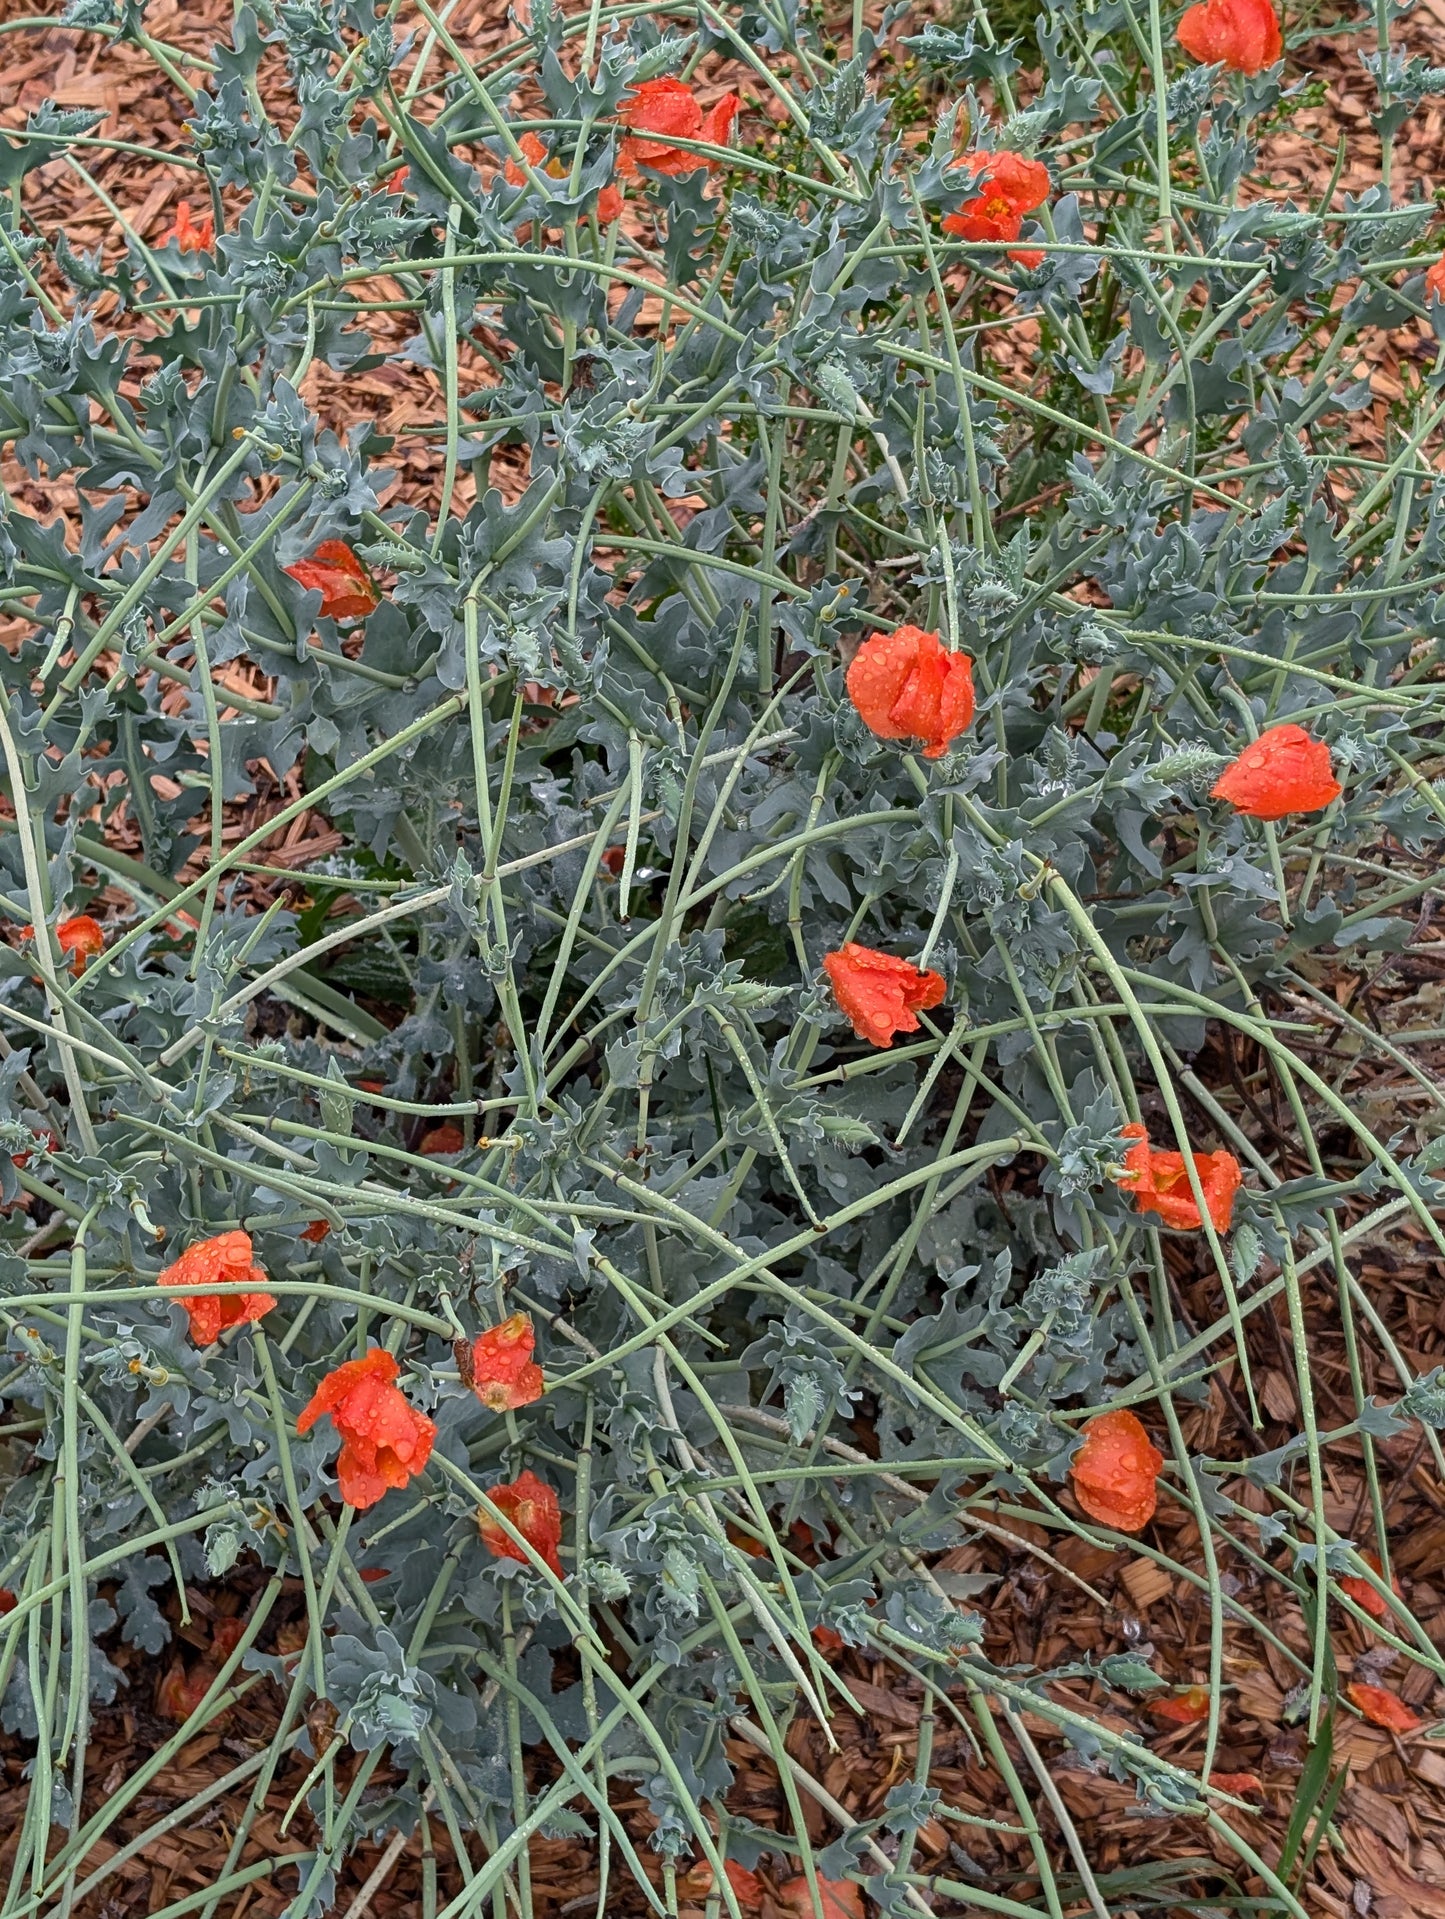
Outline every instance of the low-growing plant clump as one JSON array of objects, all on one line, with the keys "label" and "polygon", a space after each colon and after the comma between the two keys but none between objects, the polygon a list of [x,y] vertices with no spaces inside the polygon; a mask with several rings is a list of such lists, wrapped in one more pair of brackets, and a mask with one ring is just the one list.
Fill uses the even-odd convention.
[{"label": "low-growing plant clump", "polygon": [[[89,169],[118,137],[94,111],[44,107],[0,139],[0,423],[15,483],[1,517],[4,818],[0,839],[0,1294],[10,1465],[0,1516],[0,1717],[30,1764],[4,1912],[107,1912],[136,1850],[106,1840],[171,1758],[243,1700],[275,1699],[274,1734],[225,1775],[239,1806],[223,1872],[165,1913],[328,1912],[357,1847],[425,1827],[428,1915],[531,1914],[530,1842],[569,1834],[594,1858],[599,1912],[1100,1914],[1185,1897],[1184,1880],[1099,1882],[1054,1780],[1064,1766],[1132,1784],[1142,1814],[1195,1822],[1197,1897],[1249,1885],[1260,1910],[1304,1914],[1305,1830],[1267,1859],[1244,1829],[1259,1780],[1219,1767],[1226,1629],[1270,1644],[1314,1753],[1349,1714],[1413,1735],[1401,1675],[1445,1666],[1393,1581],[1381,1451],[1402,1433],[1444,1473],[1445,1385],[1394,1343],[1357,1274],[1360,1249],[1396,1235],[1443,1256],[1439,1085],[1329,988],[1330,968],[1378,966],[1427,924],[1445,818],[1439,739],[1445,518],[1437,477],[1445,287],[1429,203],[1391,184],[1391,143],[1445,75],[1392,47],[1393,0],[1367,60],[1384,160],[1374,189],[1301,206],[1266,188],[1256,150],[1310,80],[1268,0],[1058,0],[1024,49],[977,5],[948,24],[898,5],[841,19],[790,0],[533,4],[482,54],[427,0],[261,0],[205,60],[148,30],[144,0],[70,0],[68,28],[144,49],[187,103],[171,230],[84,256],[29,211],[45,168]],[[989,1581],[941,1562],[1012,1522],[1052,1579],[1071,1540],[1157,1566],[1208,1601],[1199,1683],[1169,1694],[1148,1646],[1025,1667],[989,1656]],[[923,1701],[910,1762],[862,1817],[800,1761],[791,1728],[847,1711],[859,1655]],[[102,1786],[87,1746],[205,1589],[245,1596],[161,1697],[167,1730]],[[979,1867],[989,1827],[929,1783],[935,1727],[1001,1785],[1018,1872]],[[1364,342],[1394,328],[1422,347],[1383,440],[1361,433]],[[1410,1083],[1409,1116],[1379,1125],[1319,1056],[1336,1032]],[[1250,1339],[1269,1323],[1298,1379],[1297,1429],[1265,1448]],[[356,416],[347,377],[387,365],[419,395],[406,448]],[[729,1796],[741,1751],[774,1766],[782,1813],[762,1825]],[[257,1812],[299,1761],[289,1858],[256,1844]],[[1315,1395],[1307,1318],[1325,1298],[1349,1359]],[[295,870],[277,850],[299,819],[323,822],[337,849]],[[1369,1489],[1345,1525],[1330,1474],[1345,1459]],[[1375,1635],[1351,1680],[1335,1656],[1345,1620]],[[1259,1595],[1280,1587],[1299,1610],[1282,1638]],[[1197,1744],[1151,1744],[1142,1707]]]}]

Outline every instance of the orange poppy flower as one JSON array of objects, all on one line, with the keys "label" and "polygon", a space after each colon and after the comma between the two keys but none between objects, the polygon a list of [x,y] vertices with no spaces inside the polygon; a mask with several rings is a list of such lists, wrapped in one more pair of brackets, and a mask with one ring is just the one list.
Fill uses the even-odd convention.
[{"label": "orange poppy flower", "polygon": [[461,1151],[466,1143],[462,1128],[453,1121],[448,1120],[427,1131],[421,1138],[418,1149],[421,1154],[429,1156],[448,1156]]},{"label": "orange poppy flower", "polygon": [[841,1634],[835,1629],[821,1624],[812,1628],[811,1635],[814,1644],[825,1659],[835,1660],[842,1655],[846,1643]]},{"label": "orange poppy flower", "polygon": [[1347,1688],[1347,1696],[1368,1722],[1401,1735],[1415,1730],[1423,1723],[1396,1694],[1382,1687],[1353,1681]]},{"label": "orange poppy flower", "polygon": [[365,1509],[376,1503],[389,1488],[400,1489],[426,1466],[436,1434],[436,1425],[412,1406],[394,1383],[399,1367],[393,1355],[383,1348],[372,1348],[363,1357],[343,1363],[325,1376],[297,1421],[297,1434],[305,1434],[323,1414],[328,1414],[343,1443],[335,1466],[342,1500],[356,1509]]},{"label": "orange poppy flower", "polygon": [[[1340,1590],[1378,1621],[1389,1617],[1391,1609],[1384,1596],[1365,1578],[1348,1574],[1339,1580]],[[1382,1561],[1374,1549],[1366,1549],[1360,1553],[1361,1559],[1379,1576],[1383,1577]],[[1399,1584],[1392,1576],[1390,1584],[1393,1592],[1399,1597]]]},{"label": "orange poppy flower", "polygon": [[1211,797],[1223,799],[1245,816],[1271,822],[1293,814],[1320,811],[1340,795],[1342,787],[1333,775],[1329,748],[1324,742],[1313,740],[1301,727],[1289,722],[1266,730],[1223,771],[1211,790]]},{"label": "orange poppy flower", "polygon": [[[488,1489],[488,1498],[521,1535],[556,1576],[564,1577],[558,1553],[561,1537],[561,1511],[557,1492],[526,1468],[515,1481]],[[500,1524],[484,1509],[477,1514],[481,1541],[493,1556],[531,1564],[521,1547],[515,1543]]]},{"label": "orange poppy flower", "polygon": [[56,938],[62,952],[70,957],[72,969],[77,975],[82,972],[87,961],[103,952],[105,943],[103,930],[99,922],[89,915],[80,915],[60,923],[56,929]]},{"label": "orange poppy flower", "polygon": [[320,615],[340,619],[362,619],[379,605],[381,596],[360,558],[345,541],[327,540],[321,542],[310,556],[282,569],[305,589],[319,591],[322,596]]},{"label": "orange poppy flower", "polygon": [[1424,287],[1427,307],[1432,298],[1445,303],[1445,255],[1433,263],[1425,274]]},{"label": "orange poppy flower", "polygon": [[1210,1696],[1207,1688],[1195,1684],[1179,1694],[1150,1701],[1147,1708],[1153,1716],[1182,1725],[1198,1723],[1208,1718]]},{"label": "orange poppy flower", "polygon": [[[1150,1146],[1144,1125],[1135,1122],[1123,1128],[1123,1137],[1133,1142],[1128,1149],[1117,1183],[1133,1194],[1138,1212],[1155,1215],[1167,1225],[1179,1229],[1198,1229],[1203,1222],[1191,1189],[1184,1154]],[[1191,1156],[1214,1228],[1221,1233],[1228,1229],[1242,1176],[1238,1160],[1225,1150]]]},{"label": "orange poppy flower", "polygon": [[[525,159],[533,169],[542,168],[550,177],[560,179],[567,177],[569,169],[558,159],[548,159],[547,151],[541,139],[534,133],[524,132],[518,140],[518,145]],[[600,223],[606,225],[619,217],[624,207],[624,194],[610,183],[600,190],[597,203],[597,215]],[[508,185],[519,187],[526,183],[526,172],[509,156],[504,167],[504,178]]]},{"label": "orange poppy flower", "polygon": [[1177,27],[1177,39],[1184,51],[1201,64],[1221,64],[1232,71],[1253,75],[1283,58],[1283,42],[1279,20],[1269,0],[1205,0],[1186,9]]},{"label": "orange poppy flower", "polygon": [[730,1544],[751,1557],[759,1558],[768,1557],[768,1547],[753,1533],[728,1519],[725,1523],[725,1534]]},{"label": "orange poppy flower", "polygon": [[[70,959],[72,973],[78,975],[82,973],[88,960],[104,952],[104,932],[101,924],[89,915],[79,915],[59,923],[55,929],[55,937],[62,954]],[[23,927],[21,934],[22,939],[33,940],[35,936],[34,925]]]},{"label": "orange poppy flower", "polygon": [[[973,175],[974,196],[941,221],[945,232],[973,242],[1008,242],[1018,238],[1024,216],[1036,210],[1047,199],[1051,184],[1046,166],[1008,148],[969,155],[963,164]],[[1044,255],[1034,249],[1016,249],[1009,257],[1029,267],[1036,266]]]},{"label": "orange poppy flower", "polygon": [[[759,1876],[731,1860],[725,1860],[722,1868],[739,1906],[744,1910],[761,1908],[765,1888]],[[716,1877],[710,1864],[705,1859],[694,1862],[680,1878],[679,1886],[696,1900],[705,1900],[714,1889]]]},{"label": "orange poppy flower", "polygon": [[298,1236],[305,1243],[318,1244],[325,1240],[331,1231],[330,1223],[322,1218],[309,1223]]},{"label": "orange poppy flower", "polygon": [[971,660],[966,654],[944,650],[937,634],[906,625],[888,634],[874,634],[860,646],[846,672],[847,691],[857,711],[873,733],[883,739],[915,738],[923,742],[924,758],[937,759],[970,724],[975,710]]},{"label": "orange poppy flower", "polygon": [[723,1864],[725,1875],[738,1901],[740,1906],[757,1908],[761,1906],[764,1895],[764,1886],[759,1876],[732,1860],[725,1860]]},{"label": "orange poppy flower", "polygon": [[1257,1775],[1248,1772],[1234,1773],[1217,1773],[1210,1774],[1210,1783],[1221,1791],[1242,1799],[1263,1799],[1263,1786]]},{"label": "orange poppy flower", "polygon": [[640,83],[618,112],[618,120],[633,131],[623,138],[618,151],[617,172],[624,179],[640,179],[643,169],[674,176],[688,175],[704,167],[714,169],[719,162],[671,144],[677,137],[723,147],[730,143],[731,128],[742,104],[738,95],[729,91],[706,114],[689,86],[674,77],[667,76]]},{"label": "orange poppy flower", "polygon": [[240,1293],[189,1292],[178,1301],[188,1313],[190,1336],[197,1347],[211,1346],[230,1327],[257,1322],[277,1305],[275,1297],[265,1290],[267,1275],[254,1261],[251,1237],[243,1231],[233,1230],[191,1245],[157,1277],[161,1286],[193,1288],[209,1285],[251,1283],[257,1290]]},{"label": "orange poppy flower", "polygon": [[223,1663],[234,1651],[244,1634],[247,1621],[241,1616],[227,1616],[216,1619],[212,1627],[212,1651],[218,1662]]},{"label": "orange poppy flower", "polygon": [[1069,1467],[1078,1504],[1093,1518],[1122,1532],[1141,1532],[1157,1509],[1157,1476],[1165,1461],[1135,1414],[1126,1408],[1097,1415],[1083,1427],[1083,1443]]},{"label": "orange poppy flower", "polygon": [[[852,1881],[830,1879],[818,1875],[817,1884],[823,1919],[863,1919],[864,1911],[861,1889]],[[778,1905],[798,1919],[814,1919],[815,1910],[812,1889],[807,1877],[800,1875],[790,1879],[779,1887],[777,1897]]]},{"label": "orange poppy flower", "polygon": [[215,239],[214,218],[210,212],[203,213],[198,221],[192,220],[189,202],[182,200],[177,207],[175,224],[161,239],[161,246],[174,241],[181,252],[208,252],[214,247]]},{"label": "orange poppy flower", "polygon": [[933,970],[923,971],[907,961],[850,941],[840,949],[824,956],[823,963],[839,1007],[851,1022],[858,1036],[881,1048],[890,1047],[895,1033],[918,1030],[917,1012],[937,1007],[947,991],[943,977]]},{"label": "orange poppy flower", "polygon": [[542,1369],[533,1362],[535,1335],[531,1319],[519,1312],[477,1337],[470,1349],[471,1386],[486,1407],[498,1413],[519,1409],[540,1400],[546,1388]]},{"label": "orange poppy flower", "polygon": [[216,1670],[207,1661],[199,1661],[189,1672],[181,1659],[176,1658],[157,1684],[155,1698],[157,1712],[163,1716],[178,1721],[185,1721],[200,1705],[216,1676]]}]

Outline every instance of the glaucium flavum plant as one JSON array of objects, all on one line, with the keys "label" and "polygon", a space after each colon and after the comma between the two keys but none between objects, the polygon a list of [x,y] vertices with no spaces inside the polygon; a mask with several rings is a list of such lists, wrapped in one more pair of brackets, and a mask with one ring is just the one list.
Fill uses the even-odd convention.
[{"label": "glaucium flavum plant", "polygon": [[[1394,1675],[1342,1693],[1330,1638],[1343,1606],[1440,1679],[1441,1656],[1393,1592],[1373,1447],[1413,1422],[1438,1467],[1445,1404],[1372,1318],[1351,1257],[1372,1236],[1441,1254],[1438,1084],[1421,1071],[1411,1119],[1378,1126],[1319,1052],[1347,1031],[1355,1060],[1408,1057],[1319,985],[1333,955],[1366,972],[1407,943],[1440,857],[1440,273],[1430,205],[1388,169],[1393,138],[1440,80],[1381,43],[1371,71],[1387,163],[1370,193],[1311,207],[1267,190],[1257,154],[1309,78],[1267,0],[1049,5],[1023,40],[979,6],[961,23],[761,1],[533,7],[481,38],[423,0],[240,5],[209,55],[128,0],[74,0],[62,22],[82,58],[153,61],[185,135],[160,153],[89,112],[45,106],[0,140],[0,427],[5,445],[0,1225],[8,1460],[0,1530],[0,1717],[29,1766],[6,1913],[123,1911],[156,1776],[206,1728],[245,1723],[210,1784],[164,1814],[182,1836],[224,1801],[218,1869],[164,1913],[340,1910],[386,1835],[423,1829],[425,1913],[532,1912],[531,1840],[569,1835],[595,1863],[597,1911],[1004,1912],[1107,1909],[1053,1774],[1083,1765],[1135,1783],[1145,1810],[1191,1821],[1271,1909],[1301,1915],[1301,1895],[1236,1831],[1242,1776],[1218,1773],[1225,1630],[1267,1633],[1257,1581],[1284,1583],[1305,1625],[1285,1660],[1311,1737],[1330,1711],[1413,1724]],[[1210,1624],[1199,1746],[1156,1753],[1136,1699],[1162,1680],[1090,1582],[1091,1654],[1033,1668],[1011,1660],[992,1585],[939,1562],[1027,1520],[1045,1579],[1072,1535],[1202,1592]],[[927,1716],[880,1809],[855,1817],[798,1757],[789,1726],[847,1716],[862,1671],[884,1672]],[[169,230],[79,255],[50,215],[54,163],[102,204],[110,162],[170,169]],[[1253,1343],[1278,1322],[1299,1374],[1302,1426],[1279,1451],[1196,1437],[1215,1373],[1254,1417]],[[1424,348],[1408,398],[1362,443],[1364,330],[1410,329]],[[946,1734],[994,1798],[994,1828],[950,1810],[929,1769]],[[402,438],[360,417],[352,377],[385,366],[409,394]],[[1346,1327],[1350,1374],[1313,1396],[1305,1312]],[[1332,1461],[1372,1476],[1356,1539],[1334,1529],[1321,1491]],[[141,1702],[133,1751],[102,1779],[87,1750]],[[731,1792],[743,1758],[779,1788],[771,1825]],[[1274,1093],[1274,1131],[1221,1064],[1247,1055]],[[261,1843],[260,1815],[283,1786],[292,1853]],[[1024,1834],[1001,1874],[988,1830]],[[42,22],[0,26],[18,57]],[[287,864],[297,821],[321,849]]]}]

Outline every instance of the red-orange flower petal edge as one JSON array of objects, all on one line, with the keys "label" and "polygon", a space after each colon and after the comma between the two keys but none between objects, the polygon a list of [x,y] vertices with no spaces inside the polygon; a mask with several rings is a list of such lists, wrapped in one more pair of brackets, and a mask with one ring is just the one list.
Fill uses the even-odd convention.
[{"label": "red-orange flower petal edge", "polygon": [[449,1156],[463,1150],[465,1138],[462,1128],[453,1121],[445,1121],[428,1130],[422,1137],[418,1149],[421,1154],[428,1156]]},{"label": "red-orange flower petal edge", "polygon": [[314,1244],[320,1243],[326,1239],[332,1230],[329,1222],[323,1219],[319,1219],[309,1223],[298,1236],[304,1242]]},{"label": "red-orange flower petal edge", "polygon": [[310,556],[283,568],[284,572],[304,588],[318,591],[322,594],[321,616],[342,619],[364,618],[380,603],[380,594],[360,558],[345,541],[327,540],[321,542]]},{"label": "red-orange flower petal edge", "polygon": [[[88,960],[99,955],[104,949],[104,928],[90,915],[79,915],[61,922],[55,927],[55,937],[62,954],[70,959],[72,971],[79,976]],[[34,925],[25,925],[19,934],[22,940],[32,940],[36,937]]]},{"label": "red-orange flower petal edge", "polygon": [[385,1348],[371,1348],[363,1355],[333,1368],[319,1383],[312,1397],[297,1419],[297,1432],[303,1435],[324,1415],[333,1413],[362,1382],[392,1383],[399,1372],[398,1361]]},{"label": "red-orange flower petal edge", "polygon": [[1390,1731],[1401,1734],[1414,1731],[1423,1723],[1398,1695],[1382,1687],[1353,1681],[1347,1688],[1347,1696],[1368,1722]]},{"label": "red-orange flower petal edge", "polygon": [[972,721],[975,706],[970,657],[943,649],[937,634],[906,625],[891,633],[873,635],[860,646],[847,670],[846,685],[852,703],[870,730],[880,738],[921,740],[925,758],[939,758]]},{"label": "red-orange flower petal edge", "polygon": [[212,1627],[212,1653],[219,1662],[224,1662],[236,1648],[245,1632],[246,1622],[241,1616],[225,1616],[216,1620]]},{"label": "red-orange flower petal edge", "polygon": [[[1150,1146],[1145,1128],[1135,1121],[1123,1129],[1123,1137],[1131,1141],[1117,1183],[1132,1194],[1139,1212],[1157,1216],[1167,1225],[1181,1230],[1198,1229],[1203,1221],[1190,1184],[1184,1154]],[[1217,1232],[1228,1231],[1243,1173],[1237,1159],[1224,1150],[1191,1155],[1211,1220]]]},{"label": "red-orange flower petal edge", "polygon": [[183,1661],[177,1656],[157,1684],[155,1698],[156,1709],[159,1714],[177,1721],[186,1721],[200,1705],[216,1676],[216,1669],[203,1659],[188,1671]]},{"label": "red-orange flower petal edge", "polygon": [[947,983],[933,970],[924,971],[905,960],[850,941],[840,949],[824,956],[823,963],[839,1006],[851,1022],[858,1036],[883,1049],[891,1046],[895,1033],[918,1030],[917,1013],[938,1006],[944,997]]},{"label": "red-orange flower petal edge", "polygon": [[105,944],[103,927],[92,916],[83,914],[63,921],[56,928],[56,938],[61,951],[70,957],[73,972],[78,974],[82,972],[87,961],[103,953]]},{"label": "red-orange flower petal edge", "polygon": [[[1366,1579],[1355,1575],[1345,1575],[1339,1581],[1341,1591],[1375,1619],[1384,1620],[1389,1616],[1391,1609],[1383,1594]],[[1363,1562],[1379,1576],[1383,1577],[1383,1567],[1379,1555],[1372,1549],[1366,1549],[1359,1554]],[[1391,1578],[1391,1589],[1399,1596],[1398,1582]]]},{"label": "red-orange flower petal edge", "polygon": [[[487,1497],[557,1577],[564,1577],[558,1553],[561,1539],[561,1510],[557,1492],[527,1468],[512,1482],[487,1489]],[[485,1507],[477,1514],[481,1541],[493,1556],[530,1564],[527,1555]]]},{"label": "red-orange flower petal edge", "polygon": [[1206,1687],[1195,1685],[1175,1695],[1151,1700],[1148,1704],[1148,1711],[1156,1717],[1182,1725],[1198,1723],[1207,1719],[1209,1712],[1209,1693]]},{"label": "red-orange flower petal edge", "polygon": [[1317,812],[1328,806],[1343,790],[1333,773],[1328,744],[1315,740],[1295,723],[1285,723],[1266,730],[1223,771],[1211,790],[1211,796],[1226,801],[1241,814],[1264,821],[1274,821],[1293,814]]},{"label": "red-orange flower petal edge", "polygon": [[[740,1908],[744,1910],[758,1910],[761,1906],[766,1892],[760,1877],[732,1860],[724,1860],[723,1871]],[[716,1877],[710,1864],[704,1859],[696,1862],[680,1877],[679,1884],[686,1892],[700,1900],[705,1900],[715,1887]]]},{"label": "red-orange flower petal edge", "polygon": [[[864,1910],[861,1889],[853,1881],[829,1879],[819,1875],[817,1881],[823,1919],[863,1919]],[[801,1875],[786,1880],[778,1889],[778,1904],[797,1919],[814,1919],[815,1911],[811,1886],[807,1878]]]},{"label": "red-orange flower petal edge", "polygon": [[470,1362],[473,1389],[483,1404],[496,1413],[516,1410],[541,1399],[546,1387],[542,1369],[534,1363],[535,1333],[529,1316],[519,1312],[476,1338],[471,1347]]},{"label": "red-orange flower petal edge", "polygon": [[436,1434],[436,1425],[411,1405],[394,1382],[399,1368],[394,1356],[382,1348],[373,1348],[360,1358],[342,1363],[324,1378],[297,1420],[297,1434],[305,1434],[321,1416],[328,1414],[343,1443],[335,1465],[342,1501],[360,1510],[375,1504],[388,1489],[400,1489],[426,1466]]},{"label": "red-orange flower petal edge", "polygon": [[199,1288],[209,1285],[250,1283],[255,1290],[222,1294],[188,1290],[179,1300],[189,1316],[191,1338],[199,1348],[214,1343],[223,1331],[242,1324],[255,1323],[276,1306],[275,1298],[266,1290],[267,1275],[254,1261],[250,1235],[237,1229],[191,1245],[158,1276],[158,1284],[169,1287]]},{"label": "red-orange flower petal edge", "polygon": [[1210,1784],[1222,1791],[1240,1799],[1263,1800],[1263,1787],[1258,1775],[1249,1772],[1233,1773],[1213,1772],[1210,1776]]},{"label": "red-orange flower petal edge", "polygon": [[[533,132],[523,132],[518,140],[518,147],[524,161],[534,169],[547,166],[547,150],[541,138]],[[504,177],[506,184],[513,186],[522,186],[526,181],[527,176],[523,166],[510,156],[505,160]],[[559,165],[553,177],[560,177],[561,170]]]},{"label": "red-orange flower petal edge", "polygon": [[1126,1408],[1097,1415],[1083,1427],[1083,1443],[1069,1467],[1077,1501],[1088,1515],[1120,1531],[1139,1532],[1150,1521],[1157,1507],[1157,1476],[1165,1461],[1136,1415]]},{"label": "red-orange flower petal edge", "polygon": [[1233,71],[1253,75],[1282,59],[1284,48],[1279,18],[1269,0],[1205,0],[1186,9],[1178,24],[1177,40],[1186,53],[1202,64],[1220,64]]},{"label": "red-orange flower petal edge", "polygon": [[[1025,215],[1036,210],[1048,198],[1051,182],[1047,168],[1041,163],[1007,148],[992,152],[970,154],[964,164],[973,174],[973,196],[942,220],[944,232],[976,243],[1009,242],[1017,238]],[[1011,256],[1026,265],[1036,265],[1042,256],[1030,250],[1019,250]]]},{"label": "red-orange flower petal edge", "polygon": [[198,252],[209,251],[213,248],[215,240],[214,217],[208,211],[198,220],[192,220],[189,201],[182,201],[177,205],[175,225],[162,237],[161,245],[174,241],[181,252]]},{"label": "red-orange flower petal edge", "polygon": [[[525,160],[534,169],[541,167],[551,177],[560,179],[566,177],[568,169],[557,159],[548,159],[546,148],[537,134],[526,132],[519,137],[518,146]],[[600,223],[606,225],[620,216],[625,203],[623,192],[609,183],[600,189],[597,202],[597,215]],[[509,156],[504,167],[504,177],[507,185],[522,186],[527,177],[522,167]]]},{"label": "red-orange flower petal edge", "polygon": [[758,1875],[732,1860],[724,1860],[723,1865],[724,1873],[741,1907],[757,1909],[761,1907],[764,1895],[764,1886]]},{"label": "red-orange flower petal edge", "polygon": [[631,130],[618,147],[617,172],[624,180],[641,178],[643,169],[679,177],[718,165],[715,160],[672,144],[677,137],[723,147],[729,144],[732,125],[742,104],[736,93],[728,93],[705,114],[691,88],[672,75],[640,83],[618,111],[618,121]]}]

